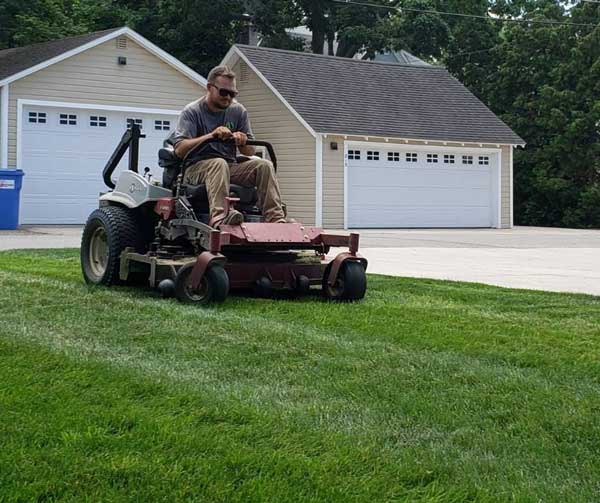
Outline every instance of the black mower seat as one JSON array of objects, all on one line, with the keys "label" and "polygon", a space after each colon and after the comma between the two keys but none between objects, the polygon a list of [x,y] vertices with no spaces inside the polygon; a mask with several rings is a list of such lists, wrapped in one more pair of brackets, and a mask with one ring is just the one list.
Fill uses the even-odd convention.
[{"label": "black mower seat", "polygon": [[[234,184],[230,184],[230,196],[235,197],[240,199],[240,204],[245,205],[254,205],[257,201],[257,194],[256,187],[248,187]],[[184,184],[183,187],[185,195],[194,203],[208,202],[208,198],[205,185],[196,185]]]}]

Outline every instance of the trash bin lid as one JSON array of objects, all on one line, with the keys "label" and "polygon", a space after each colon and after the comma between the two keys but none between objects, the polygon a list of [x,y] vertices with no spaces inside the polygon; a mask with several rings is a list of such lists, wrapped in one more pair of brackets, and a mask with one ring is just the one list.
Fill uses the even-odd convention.
[{"label": "trash bin lid", "polygon": [[0,169],[0,178],[17,178],[22,177],[24,176],[24,172],[22,170],[18,169]]}]

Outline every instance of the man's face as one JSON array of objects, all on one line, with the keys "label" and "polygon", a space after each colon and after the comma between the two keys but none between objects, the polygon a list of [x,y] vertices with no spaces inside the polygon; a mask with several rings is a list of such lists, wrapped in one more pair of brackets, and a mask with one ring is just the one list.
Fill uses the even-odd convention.
[{"label": "man's face", "polygon": [[214,83],[209,83],[207,87],[210,101],[216,108],[225,109],[231,105],[233,98],[237,93],[236,84],[235,79],[231,79],[226,77],[217,77]]}]

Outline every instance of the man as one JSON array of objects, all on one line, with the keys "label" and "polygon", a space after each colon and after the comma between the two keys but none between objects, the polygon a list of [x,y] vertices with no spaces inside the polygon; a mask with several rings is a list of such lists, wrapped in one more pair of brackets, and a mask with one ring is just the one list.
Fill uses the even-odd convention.
[{"label": "man", "polygon": [[237,164],[236,159],[236,146],[242,155],[253,156],[256,150],[245,143],[253,137],[246,109],[234,99],[238,93],[235,80],[235,75],[227,66],[219,66],[212,69],[208,76],[207,91],[205,96],[187,105],[180,114],[176,130],[171,134],[170,141],[174,146],[176,155],[182,159],[196,146],[211,139],[218,139],[222,141],[206,143],[192,152],[186,162],[187,167],[184,182],[192,184],[206,184],[210,210],[210,225],[216,227],[222,224],[236,225],[243,222],[243,215],[235,210],[231,210],[225,215],[225,199],[229,194],[229,183],[257,187],[259,204],[267,222],[286,222],[282,207],[280,190],[275,175],[272,163],[266,160],[250,160]]}]

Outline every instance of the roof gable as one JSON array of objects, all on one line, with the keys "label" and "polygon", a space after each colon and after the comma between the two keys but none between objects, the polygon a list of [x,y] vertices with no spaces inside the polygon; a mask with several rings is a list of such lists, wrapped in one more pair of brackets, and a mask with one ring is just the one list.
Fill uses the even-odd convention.
[{"label": "roof gable", "polygon": [[0,50],[0,81],[10,77],[23,71],[70,51],[104,36],[118,30],[117,28],[95,32],[85,35],[66,38],[22,47]]},{"label": "roof gable", "polygon": [[127,27],[121,27],[96,32],[85,35],[67,38],[18,48],[0,50],[0,86],[10,83],[72,56],[120,36],[125,35],[139,44],[147,50],[202,86],[206,86],[206,79],[193,70],[134,31]]},{"label": "roof gable", "polygon": [[524,144],[523,140],[518,136],[464,86],[442,67],[409,65],[373,62],[298,52],[238,45],[232,49],[249,63],[313,130],[320,133],[479,143]]}]

